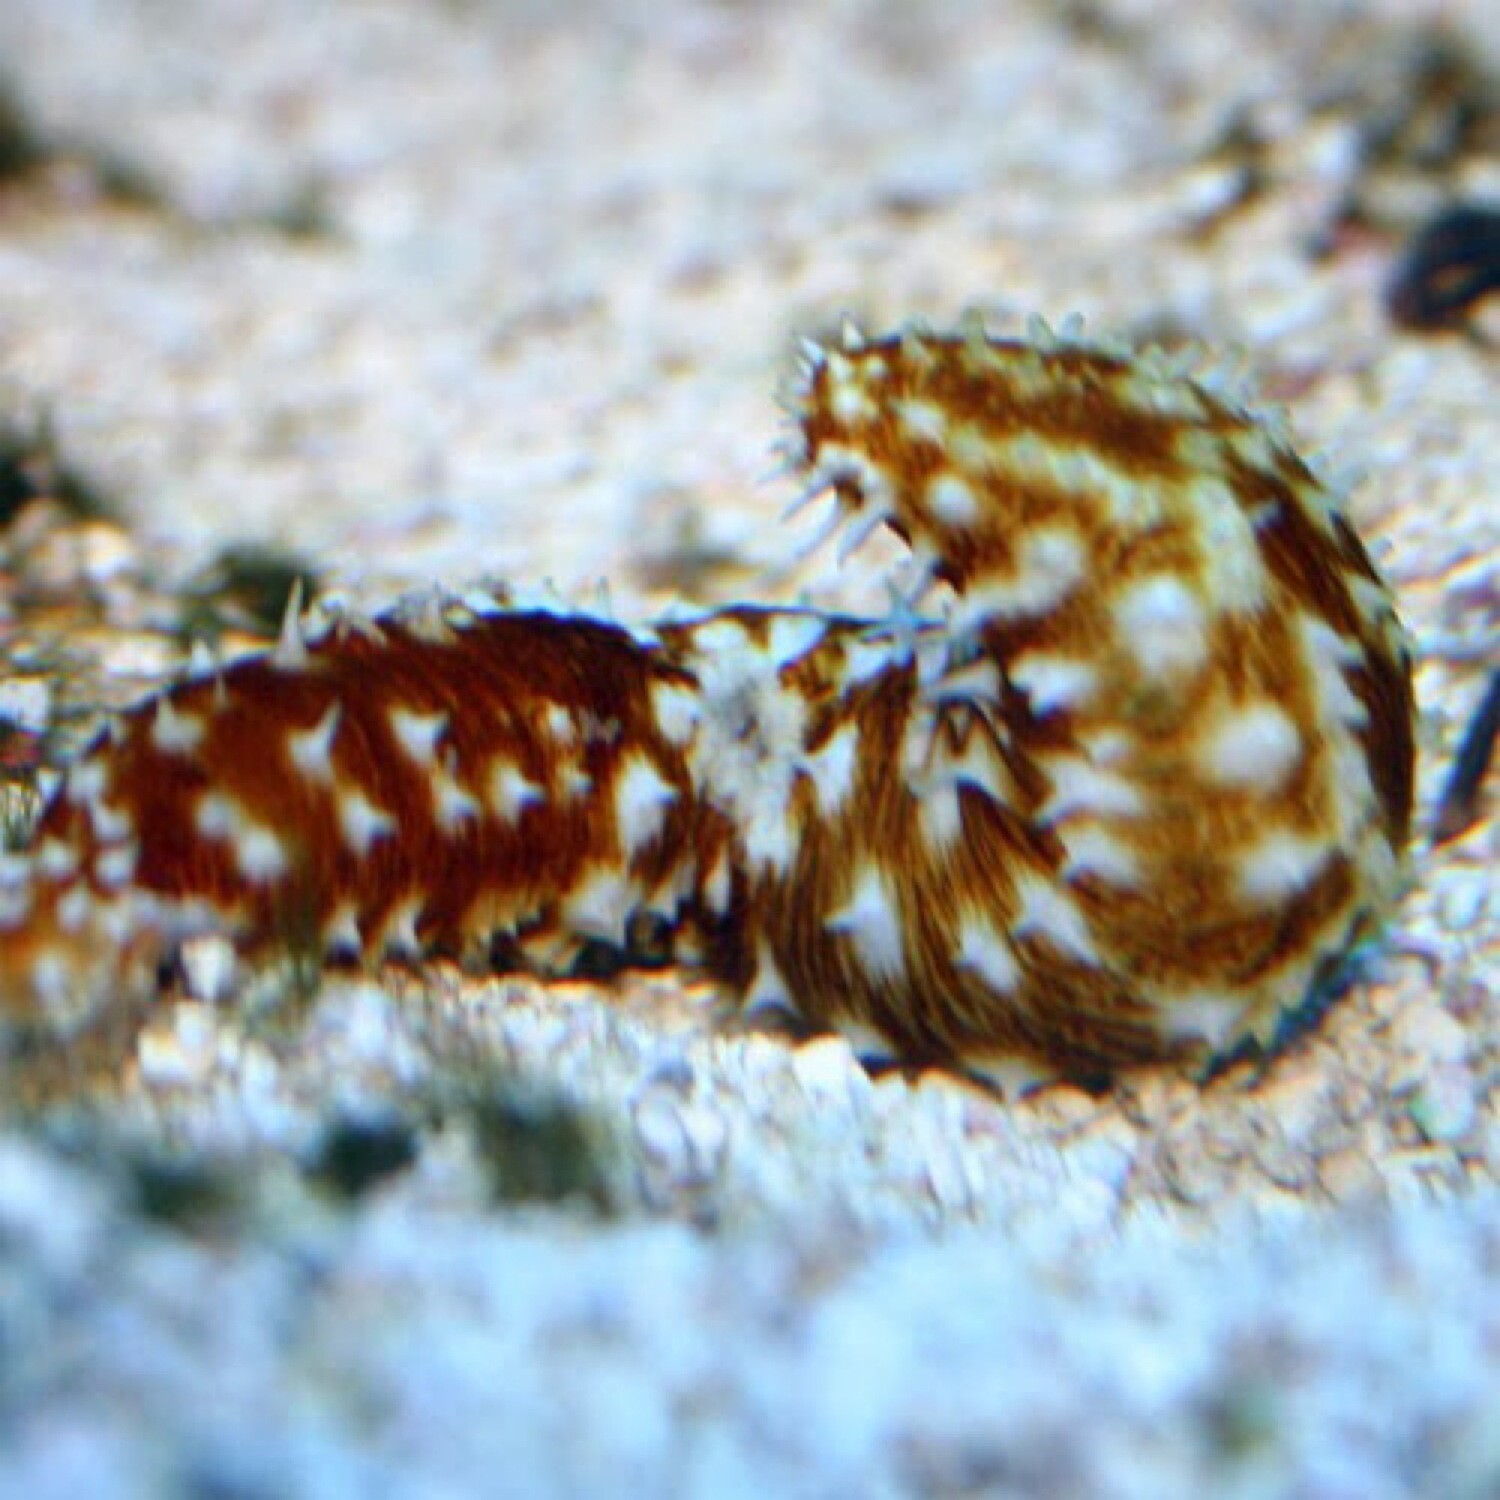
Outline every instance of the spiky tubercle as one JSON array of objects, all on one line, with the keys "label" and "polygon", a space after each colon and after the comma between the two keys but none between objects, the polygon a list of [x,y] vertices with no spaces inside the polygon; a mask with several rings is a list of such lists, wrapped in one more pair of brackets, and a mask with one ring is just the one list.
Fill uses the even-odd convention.
[{"label": "spiky tubercle", "polygon": [[119,965],[202,926],[227,932],[248,950],[291,939],[370,958],[448,953],[562,966],[583,942],[631,950],[639,933],[709,967],[750,1002],[772,997],[906,1061],[966,1066],[1006,1082],[1201,1053],[1269,1030],[1391,901],[1411,806],[1412,708],[1407,651],[1387,593],[1338,506],[1274,425],[1162,362],[1036,330],[1028,341],[996,339],[974,324],[954,336],[919,333],[806,348],[789,449],[806,474],[800,505],[825,493],[846,553],[886,526],[911,547],[901,606],[885,621],[739,605],[638,635],[579,615],[441,600],[306,641],[294,620],[274,653],[173,689],[129,716],[76,766],[44,816],[0,939],[6,1010],[15,1023],[65,1027],[93,1013]]}]

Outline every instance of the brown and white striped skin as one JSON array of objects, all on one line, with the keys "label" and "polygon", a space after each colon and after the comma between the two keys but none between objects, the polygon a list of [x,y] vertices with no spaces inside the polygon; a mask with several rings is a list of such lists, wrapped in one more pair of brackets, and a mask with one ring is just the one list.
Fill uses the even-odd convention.
[{"label": "brown and white striped skin", "polygon": [[292,941],[369,957],[486,954],[564,968],[582,942],[665,945],[718,974],[749,1003],[772,999],[902,1061],[965,1067],[1007,1084],[1219,1051],[1248,1033],[1262,1038],[1392,902],[1411,813],[1413,741],[1408,653],[1386,589],[1332,498],[1271,422],[1156,360],[1060,339],[998,340],[976,327],[810,349],[794,391],[793,451],[813,500],[827,491],[848,550],[883,525],[909,544],[908,605],[884,621],[742,605],[638,634],[588,618],[449,600],[358,626],[346,622],[145,704],[81,762],[46,812],[0,946],[6,1012],[14,1022],[65,1026],[96,1011],[124,957],[203,926],[226,929],[248,950]]}]

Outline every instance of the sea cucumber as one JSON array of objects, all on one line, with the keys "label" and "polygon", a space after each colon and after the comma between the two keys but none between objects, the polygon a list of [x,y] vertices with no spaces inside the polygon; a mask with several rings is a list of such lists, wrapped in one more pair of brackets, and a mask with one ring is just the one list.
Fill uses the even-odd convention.
[{"label": "sea cucumber", "polygon": [[485,593],[427,594],[374,619],[293,611],[276,650],[173,686],[121,718],[70,770],[1,893],[0,1008],[12,1032],[70,1036],[151,984],[156,964],[185,934],[221,931],[249,955],[287,945],[366,961],[441,956],[563,973],[589,945],[701,965],[748,1005],[771,1001],[851,1036],[864,1054],[967,1070],[1007,1086],[1220,1052],[1247,1036],[1262,1040],[1391,905],[1411,817],[1413,744],[1409,648],[1386,589],[1330,489],[1294,452],[1281,424],[1217,381],[1070,332],[1002,338],[971,319],[957,331],[810,341],[789,391],[788,458],[805,485],[793,507],[826,503],[845,556],[886,527],[910,548],[886,619],[742,603],[641,629]]}]

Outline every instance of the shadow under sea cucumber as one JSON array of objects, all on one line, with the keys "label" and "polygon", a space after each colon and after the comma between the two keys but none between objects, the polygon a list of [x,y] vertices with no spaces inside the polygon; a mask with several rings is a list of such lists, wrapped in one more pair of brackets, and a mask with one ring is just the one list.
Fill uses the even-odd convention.
[{"label": "shadow under sea cucumber", "polygon": [[1217,384],[1147,355],[1033,328],[1027,339],[997,337],[972,320],[957,331],[809,342],[790,390],[789,458],[846,556],[884,527],[908,545],[892,614],[878,620],[743,603],[640,630],[479,592],[416,598],[375,619],[293,611],[276,650],[176,685],[125,716],[71,768],[1,892],[0,1015],[11,1034],[77,1035],[150,982],[160,957],[189,934],[218,931],[249,955],[297,940],[330,957],[506,959],[563,973],[586,945],[652,950],[715,975],[750,1007],[770,999],[897,1061],[965,1068],[1006,1086],[1223,1052],[1248,1037],[1265,1041],[1323,971],[1380,920],[1396,893],[1412,803],[1413,715],[1409,652],[1388,592],[1329,489],[1294,452],[1281,425]]}]

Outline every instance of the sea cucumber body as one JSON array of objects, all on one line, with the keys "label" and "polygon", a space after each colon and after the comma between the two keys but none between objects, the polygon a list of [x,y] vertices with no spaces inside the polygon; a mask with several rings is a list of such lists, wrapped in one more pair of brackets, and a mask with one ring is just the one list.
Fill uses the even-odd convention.
[{"label": "sea cucumber body", "polygon": [[[675,917],[685,869],[728,837],[724,822],[693,798],[681,751],[656,728],[651,694],[680,684],[682,676],[618,627],[578,617],[524,612],[479,613],[454,600],[416,620],[391,617],[332,630],[316,643],[243,661],[217,675],[181,684],[127,716],[80,762],[41,818],[35,845],[62,873],[33,883],[66,944],[67,913],[56,910],[73,892],[77,922],[110,925],[110,912],[145,895],[163,936],[222,929],[249,947],[281,942],[333,957],[410,958],[437,953],[484,962],[492,944],[516,941],[559,968],[589,939],[625,945],[629,920],[667,891]],[[619,799],[631,786],[637,805],[622,817]]]},{"label": "sea cucumber body", "polygon": [[0,950],[11,1017],[59,1025],[94,1011],[110,959],[206,925],[249,948],[288,941],[371,958],[442,953],[564,969],[587,942],[701,962],[751,1004],[771,999],[905,1062],[962,1066],[1007,1082],[1213,1051],[1273,1024],[1390,904],[1411,814],[1412,710],[1407,650],[1384,587],[1334,501],[1273,425],[1161,363],[1061,340],[999,341],[977,329],[812,349],[796,386],[792,448],[814,497],[825,490],[851,544],[887,525],[910,545],[909,603],[881,621],[740,605],[638,634],[582,616],[442,602],[356,627],[348,622],[148,702],[82,760],[45,814]]},{"label": "sea cucumber body", "polygon": [[[1206,387],[1141,360],[1064,341],[997,342],[977,332],[967,337],[906,336],[824,353],[802,377],[800,456],[856,528],[876,514],[908,541],[919,565],[956,594],[901,732],[933,746],[927,770],[900,769],[864,855],[832,860],[844,888],[865,857],[903,918],[908,986],[853,986],[859,1018],[894,1037],[899,1053],[930,1051],[1003,1067],[1014,1054],[1077,1071],[1227,1044],[1247,1031],[1262,1035],[1391,903],[1410,821],[1413,750],[1409,656],[1387,592],[1334,500],[1273,426]],[[962,806],[956,819],[930,818],[933,789],[956,783]]]}]

